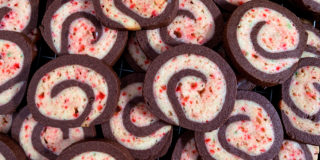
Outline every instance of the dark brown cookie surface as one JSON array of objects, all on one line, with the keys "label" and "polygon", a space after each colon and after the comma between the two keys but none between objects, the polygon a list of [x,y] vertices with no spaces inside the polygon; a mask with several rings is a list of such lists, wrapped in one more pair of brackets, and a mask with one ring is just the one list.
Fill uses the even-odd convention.
[{"label": "dark brown cookie surface", "polygon": [[46,12],[42,22],[41,31],[44,38],[52,50],[58,55],[71,54],[84,54],[103,60],[106,64],[113,65],[119,58],[127,42],[128,34],[126,31],[119,31],[108,28],[102,25],[96,17],[92,1],[82,0],[54,0]]},{"label": "dark brown cookie surface", "polygon": [[131,30],[152,29],[162,27],[168,25],[173,19],[176,16],[178,8],[178,0],[143,0],[139,1],[121,0],[93,0],[94,5],[97,16],[102,23],[106,26],[113,28],[125,30]]},{"label": "dark brown cookie surface", "polygon": [[134,158],[130,155],[129,151],[117,143],[105,140],[92,140],[90,141],[85,141],[77,143],[71,146],[62,152],[62,154],[56,159],[59,160],[71,160],[69,159],[76,160],[91,159],[95,160],[100,159],[124,160],[134,160]]},{"label": "dark brown cookie surface", "polygon": [[253,160],[266,159],[271,159],[278,155],[283,139],[283,131],[280,118],[272,104],[264,97],[256,93],[247,91],[238,91],[234,109],[228,121],[221,127],[219,129],[204,133],[200,132],[196,132],[195,140],[200,154],[203,158],[212,160],[217,159],[230,159],[234,160],[247,159]]},{"label": "dark brown cookie surface", "polygon": [[98,59],[82,55],[69,55],[60,57],[52,61],[41,67],[34,75],[30,83],[28,90],[28,107],[36,120],[46,126],[60,127],[77,127],[81,126],[86,127],[100,124],[107,121],[116,109],[117,101],[119,94],[119,81],[113,70]]},{"label": "dark brown cookie surface", "polygon": [[12,131],[11,132],[12,136],[21,146],[29,159],[56,159],[61,152],[66,148],[72,144],[78,141],[82,140],[86,138],[91,138],[95,137],[96,133],[94,127],[86,128],[80,128],[82,127],[74,128],[66,128],[64,129],[51,127],[49,126],[44,126],[38,123],[33,117],[30,113],[27,107],[24,107],[19,113],[16,117],[13,123]]},{"label": "dark brown cookie surface", "polygon": [[194,136],[194,133],[190,131],[187,131],[179,138],[175,146],[174,151],[173,151],[171,160],[201,160],[201,158],[196,147]]},{"label": "dark brown cookie surface", "polygon": [[229,12],[230,12],[234,11],[237,7],[245,3],[251,1],[249,0],[214,0],[220,7]]},{"label": "dark brown cookie surface", "polygon": [[263,86],[271,86],[282,83],[289,78],[296,68],[306,43],[307,38],[301,22],[295,15],[285,8],[272,2],[261,0],[255,0],[246,3],[237,8],[229,19],[226,30],[226,35],[224,41],[226,51],[233,63],[236,69],[242,74],[246,75],[249,80]]},{"label": "dark brown cookie surface", "polygon": [[25,36],[20,33],[9,31],[0,31],[0,51],[1,49],[0,70],[0,114],[5,114],[12,113],[18,106],[22,100],[26,89],[29,72],[31,65],[32,57],[33,52],[31,42]]},{"label": "dark brown cookie surface", "polygon": [[316,145],[320,145],[320,128],[318,127],[320,124],[320,111],[318,105],[319,105],[320,89],[320,60],[317,58],[304,58],[300,60],[298,68],[295,72],[282,86],[282,100],[280,104],[281,113],[284,126],[287,133],[292,139],[305,143],[310,144]]},{"label": "dark brown cookie surface", "polygon": [[143,30],[137,32],[137,38],[142,50],[144,51],[147,57],[151,59],[155,59],[158,55],[164,52],[170,48],[182,44],[194,44],[203,45],[209,47],[214,47],[220,42],[222,34],[224,22],[220,11],[212,0],[197,0],[187,1],[179,0],[179,8],[177,16],[175,18],[168,26],[156,29],[150,30]]},{"label": "dark brown cookie surface", "polygon": [[0,159],[5,160],[26,160],[26,156],[20,146],[9,137],[3,134],[0,134]]},{"label": "dark brown cookie surface", "polygon": [[154,159],[163,156],[167,151],[171,144],[173,130],[171,125],[165,123],[154,116],[147,108],[142,95],[144,77],[144,74],[139,74],[135,73],[122,78],[121,83],[121,90],[117,108],[116,112],[113,115],[106,123],[102,125],[103,135],[104,133],[105,138],[117,141],[120,144],[128,149],[135,159]]},{"label": "dark brown cookie surface", "polygon": [[149,110],[159,118],[169,123],[183,127],[191,130],[202,131],[208,131],[217,128],[223,124],[227,119],[232,110],[236,92],[236,78],[232,70],[226,62],[215,52],[208,48],[196,45],[181,45],[168,50],[152,62],[147,71],[143,91],[144,96]]}]

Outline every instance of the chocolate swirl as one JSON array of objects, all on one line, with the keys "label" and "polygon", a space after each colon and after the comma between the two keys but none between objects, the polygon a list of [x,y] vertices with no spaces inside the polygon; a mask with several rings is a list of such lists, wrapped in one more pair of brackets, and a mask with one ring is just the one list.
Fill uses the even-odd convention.
[{"label": "chocolate swirl", "polygon": [[[320,90],[318,71],[320,67],[320,62],[318,58],[304,58],[300,60],[298,68],[293,76],[286,81],[282,86],[282,96],[283,100],[280,105],[282,117],[286,131],[291,138],[309,144],[320,145],[320,136],[317,128],[309,129],[303,128],[310,126],[306,124],[312,123],[310,125],[319,123],[320,119],[320,109],[312,107],[317,105],[317,100],[319,96]],[[303,125],[295,125],[296,121]]]},{"label": "chocolate swirl", "polygon": [[3,156],[5,160],[6,159],[17,159],[21,160],[26,159],[26,156],[20,146],[10,138],[7,136],[3,134],[0,134],[0,146],[1,148],[0,153],[0,157]]},{"label": "chocolate swirl", "polygon": [[[178,13],[173,21],[168,26],[162,27],[155,32],[156,33],[151,33],[151,30],[143,30],[137,32],[137,38],[142,49],[145,53],[147,57],[153,60],[160,54],[167,49],[161,49],[161,51],[155,48],[164,45],[168,49],[175,46],[183,44],[194,44],[203,45],[209,47],[214,47],[220,42],[221,38],[221,33],[223,28],[218,26],[224,25],[223,19],[220,11],[213,1],[207,0],[187,1],[189,2],[181,1],[178,2],[180,3]],[[202,12],[198,12],[201,8]],[[198,32],[200,30],[203,32]],[[153,34],[157,34],[156,36]]]},{"label": "chocolate swirl", "polygon": [[[112,30],[106,27],[104,27],[96,17],[92,2],[91,1],[79,0],[76,1],[66,0],[53,1],[43,19],[42,24],[40,28],[44,38],[50,47],[55,53],[59,55],[72,54],[86,54],[95,57],[104,61],[105,63],[113,65],[119,58],[126,44],[128,33],[125,31],[120,31]],[[88,25],[83,28],[71,28],[73,23],[78,20],[81,21],[82,25]],[[64,10],[61,9],[71,9],[67,16],[63,15]],[[84,35],[76,37],[79,34],[83,34],[80,32],[88,32]],[[90,42],[86,42],[86,38],[88,38]],[[83,22],[83,19],[88,20]],[[59,26],[54,24],[59,23]],[[61,37],[58,39],[55,37]],[[74,41],[77,43],[72,43]],[[94,27],[93,29],[91,25]],[[56,22],[61,21],[63,22]]]},{"label": "chocolate swirl", "polygon": [[[307,38],[301,22],[293,13],[279,5],[268,1],[259,0],[257,1],[250,1],[238,7],[235,16],[231,17],[227,26],[225,43],[227,53],[231,59],[234,65],[239,71],[247,76],[249,80],[263,86],[271,86],[282,83],[291,76],[297,66],[298,61],[301,56],[306,43]],[[280,30],[276,33],[281,33],[278,37],[274,36],[271,30]],[[234,37],[238,37],[235,42]]]},{"label": "chocolate swirl", "polygon": [[[33,148],[33,149],[25,147],[25,153],[29,154],[30,152],[29,158],[34,158],[36,159],[42,157],[42,156],[48,159],[55,159],[58,157],[57,153],[54,153],[52,149],[53,148],[49,149],[42,143],[42,134],[45,132],[50,132],[50,130],[48,131],[47,127],[42,125],[36,121],[34,121],[27,107],[24,107],[19,113],[13,123],[12,132],[12,137],[23,146],[28,146]],[[86,138],[92,138],[96,136],[95,128],[93,127],[89,127],[91,128],[78,128],[83,130],[83,139]],[[56,144],[60,143],[60,145],[66,145],[61,141],[70,140],[70,137],[71,138],[69,134],[72,129],[66,128],[59,128],[63,135],[63,139],[59,142],[55,142]],[[25,136],[20,136],[23,132],[23,130],[29,130],[27,129],[31,130],[29,135],[28,136],[24,138],[30,139],[26,141],[22,139],[20,138]],[[43,141],[49,145],[46,139]],[[34,127],[32,127],[32,123],[35,123]],[[32,149],[36,152],[36,154],[34,154]],[[73,143],[71,143],[67,145],[71,145]],[[65,149],[62,146],[61,149]],[[80,136],[76,136],[74,137],[78,137]],[[56,133],[51,133],[54,134]],[[68,146],[63,146],[66,147]]]},{"label": "chocolate swirl", "polygon": [[[143,104],[145,103],[144,99],[142,95],[142,89],[144,78],[144,74],[137,74],[132,74],[122,78],[121,82],[121,92],[118,105],[117,110],[112,118],[106,123],[102,125],[103,133],[106,138],[117,141],[121,144],[128,149],[133,156],[138,159],[154,159],[163,156],[167,151],[171,143],[173,130],[171,126],[156,118],[144,108],[137,112],[143,113],[138,115],[131,118],[131,111],[134,109],[138,110],[139,104]],[[146,149],[135,149],[136,146],[141,146],[138,144],[134,144],[136,138],[139,143],[144,143],[144,141],[151,141],[143,138],[156,139],[158,139],[152,146],[144,147]],[[127,131],[131,138],[119,136],[120,132],[124,132],[124,136]],[[133,122],[140,121],[146,123],[142,125],[137,125]],[[132,141],[133,144],[129,145],[126,142],[127,138]],[[119,115],[122,121],[121,124],[117,122]],[[117,124],[115,129],[112,124]],[[123,128],[119,130],[115,130],[118,128]],[[160,137],[156,138],[158,134]],[[122,125],[123,127],[118,126]]]},{"label": "chocolate swirl", "polygon": [[[10,31],[21,32],[25,34],[27,34],[31,33],[33,29],[37,27],[38,18],[38,14],[39,0],[14,0],[10,1],[5,1],[1,2],[2,8],[0,8],[0,19],[1,21],[0,26],[0,30],[6,30]],[[30,6],[30,13],[26,13],[20,10],[23,8],[24,11],[29,9]],[[13,23],[6,23],[6,19],[7,19],[10,18]],[[11,15],[11,12],[16,14],[16,16]]]},{"label": "chocolate swirl", "polygon": [[[247,112],[247,108],[253,106],[246,106],[242,103],[235,107],[235,109],[226,123],[217,130],[211,131],[211,132],[216,134],[217,139],[211,136],[206,136],[207,133],[196,132],[196,142],[201,156],[205,157],[209,159],[214,159],[218,157],[227,157],[237,159],[271,159],[275,157],[278,153],[280,149],[283,139],[283,131],[279,116],[276,111],[272,105],[267,99],[260,95],[256,93],[247,91],[238,91],[237,97],[236,104],[241,101],[249,101],[246,103],[252,103],[259,105],[258,111],[264,111],[265,113],[258,112],[254,112],[251,107]],[[237,142],[231,145],[231,141],[236,141],[235,138],[227,138],[227,128],[231,125],[238,122],[245,123],[246,121],[249,122],[261,123],[263,120],[265,124],[266,123],[271,123],[270,125],[272,129],[273,139],[269,139],[270,137],[258,134],[250,135],[250,130],[248,131],[246,127],[244,129],[239,126],[237,133],[229,133],[229,135],[235,135],[239,138]],[[246,147],[250,151],[251,146],[248,143],[257,142],[258,147],[262,147],[257,154],[253,150],[251,154],[247,151],[242,150],[242,145]],[[261,128],[254,125],[256,132],[269,132],[265,128]],[[264,139],[268,139],[268,143],[273,142],[270,146],[266,142],[261,143]],[[258,114],[251,118],[246,114]],[[246,140],[245,136],[246,137],[250,137],[248,142],[241,142]],[[237,135],[238,131],[242,133],[247,133],[249,134]],[[269,116],[271,122],[266,118],[262,115]],[[211,139],[212,137],[214,145],[211,144]],[[252,141],[250,142],[250,139],[256,139],[256,141]],[[221,145],[221,149],[215,150],[217,146],[218,149]],[[213,146],[213,148],[208,148],[208,146]],[[270,126],[267,124],[263,126]],[[266,149],[262,146],[265,145]],[[221,151],[225,149],[225,152]]]},{"label": "chocolate swirl", "polygon": [[[112,115],[116,108],[117,99],[119,95],[119,82],[115,73],[107,66],[95,58],[78,55],[71,55],[58,58],[45,65],[37,71],[31,81],[27,98],[29,106],[28,106],[35,119],[44,125],[61,128],[66,127],[93,126],[104,122]],[[84,100],[76,100],[67,95],[60,95],[65,91],[71,91],[74,87],[81,89],[84,93]],[[63,98],[58,101],[65,104],[54,104],[55,108],[58,107],[64,112],[57,112],[57,110],[51,107],[53,104],[55,98]],[[83,103],[83,111],[79,110]],[[52,112],[56,114],[53,117],[51,114]],[[61,118],[66,114],[67,118]],[[69,100],[71,104],[69,104],[71,108],[68,107]],[[78,94],[82,93],[77,91]]]},{"label": "chocolate swirl", "polygon": [[[105,25],[109,27],[118,29],[123,30],[131,30],[152,29],[162,27],[168,25],[173,19],[177,13],[179,4],[178,0],[167,0],[162,2],[167,3],[164,9],[160,12],[156,14],[156,9],[154,9],[152,15],[148,15],[146,17],[139,14],[145,14],[141,12],[145,6],[141,6],[141,11],[135,3],[131,4],[130,8],[123,4],[122,0],[113,0],[110,2],[103,0],[93,0],[93,2],[98,19]],[[116,13],[109,13],[109,10],[117,11]],[[138,13],[132,10],[137,7]],[[129,25],[127,22],[128,20],[132,22]],[[111,7],[112,9],[108,9],[107,7]],[[122,18],[117,20],[117,17]],[[118,16],[112,16],[115,14]],[[105,12],[106,9],[108,13]],[[156,2],[153,4],[157,4]],[[147,8],[147,10],[151,8]],[[146,4],[141,4],[144,5]],[[160,6],[163,7],[165,6]]]},{"label": "chocolate swirl", "polygon": [[[226,120],[233,108],[236,91],[236,79],[232,70],[224,60],[216,53],[208,48],[196,45],[182,45],[171,49],[161,55],[150,65],[146,75],[146,80],[144,86],[144,94],[147,104],[148,109],[159,118],[171,124],[178,125],[191,130],[202,131],[209,131],[220,127]],[[209,103],[202,106],[196,106],[204,110],[198,111],[192,110],[187,111],[184,109],[192,107],[192,105],[202,105],[202,103]],[[216,108],[214,117],[212,111],[208,108],[204,107],[210,105]],[[189,84],[191,88],[188,92],[182,92],[184,86],[188,88]],[[184,83],[183,79],[192,77],[192,80]],[[156,99],[160,97],[169,97],[167,98]],[[195,96],[190,93],[193,93],[200,96]],[[210,97],[217,97],[214,99],[210,99]],[[197,97],[200,97],[198,101]]]},{"label": "chocolate swirl", "polygon": [[[0,60],[3,59],[8,61],[1,62],[1,67],[3,76],[9,76],[3,79],[10,77],[12,79],[7,79],[0,87],[0,94],[6,94],[6,96],[11,95],[7,103],[0,105],[0,114],[12,113],[21,102],[23,98],[26,88],[30,69],[32,60],[33,52],[31,43],[28,38],[21,34],[16,32],[8,31],[0,31],[0,41],[4,41],[0,47],[1,47],[3,51],[0,57]],[[16,57],[20,57],[16,59],[18,59],[22,56],[23,58],[21,62],[11,62],[15,64],[7,64],[10,63],[9,57],[10,55]],[[14,92],[14,89],[18,89],[13,94],[9,94],[6,92]],[[19,48],[21,50],[21,54],[17,49]],[[10,73],[12,74],[4,74],[4,72]],[[12,54],[9,52],[15,52]],[[15,73],[17,74],[12,77]],[[11,43],[15,45],[11,45]]]}]

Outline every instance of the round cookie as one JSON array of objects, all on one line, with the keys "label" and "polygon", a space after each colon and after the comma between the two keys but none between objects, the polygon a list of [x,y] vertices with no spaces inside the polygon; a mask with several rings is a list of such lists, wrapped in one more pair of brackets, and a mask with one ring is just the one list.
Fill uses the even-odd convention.
[{"label": "round cookie", "polygon": [[11,133],[13,138],[18,142],[23,149],[29,159],[35,159],[39,160],[50,159],[56,159],[59,154],[66,148],[72,144],[86,138],[92,138],[96,136],[95,127],[87,128],[80,128],[82,127],[74,128],[67,128],[61,129],[48,126],[44,126],[37,122],[30,113],[27,107],[24,107],[19,113],[14,120]]},{"label": "round cookie", "polygon": [[4,133],[7,134],[11,128],[12,122],[12,118],[13,118],[12,114],[9,114],[5,115],[0,115],[0,133]]},{"label": "round cookie", "polygon": [[98,19],[106,26],[117,29],[124,30],[131,30],[152,29],[162,27],[168,25],[173,19],[176,15],[178,10],[178,0],[142,0],[138,1],[136,0],[132,1],[126,0],[93,0],[93,2]]},{"label": "round cookie", "polygon": [[304,58],[300,60],[298,68],[294,74],[282,85],[282,100],[280,106],[282,116],[282,120],[286,131],[290,138],[304,143],[316,145],[320,145],[320,112],[319,108],[320,92],[320,59],[316,58]]},{"label": "round cookie", "polygon": [[113,65],[120,57],[125,47],[128,36],[128,31],[119,31],[107,28],[100,23],[96,16],[92,1],[84,0],[54,0],[46,12],[42,22],[41,32],[45,40],[50,47],[57,55],[74,54],[84,54],[103,60],[106,64]]},{"label": "round cookie", "polygon": [[103,133],[105,138],[116,141],[117,142],[128,149],[134,158],[139,159],[155,159],[162,156],[167,152],[169,147],[171,143],[173,130],[172,126],[167,124],[156,118],[153,114],[149,112],[147,108],[142,95],[142,91],[143,83],[145,75],[141,73],[135,73],[122,78],[121,83],[121,90],[117,108],[112,117],[104,124],[102,126]]},{"label": "round cookie", "polygon": [[9,31],[0,31],[0,76],[0,114],[6,114],[14,112],[23,99],[27,84],[33,53],[33,48],[31,43],[29,39],[20,33]]},{"label": "round cookie", "polygon": [[174,151],[173,151],[171,160],[201,160],[201,158],[196,147],[194,136],[194,133],[190,131],[187,131],[179,138],[175,146]]},{"label": "round cookie", "polygon": [[295,15],[285,8],[275,3],[263,0],[255,0],[246,3],[237,8],[229,19],[226,29],[224,43],[226,51],[231,60],[234,67],[250,81],[262,86],[271,86],[283,83],[287,79],[292,75],[296,68],[306,43],[307,38],[301,22]]},{"label": "round cookie", "polygon": [[70,128],[79,126],[86,127],[101,124],[107,121],[113,114],[116,108],[120,90],[120,83],[116,74],[111,68],[95,58],[83,55],[70,55],[60,57],[42,66],[34,75],[29,85],[27,98],[28,106],[35,119],[36,120],[44,125],[60,128],[66,127]]},{"label": "round cookie", "polygon": [[148,58],[147,58],[145,54],[142,50],[136,38],[136,34],[132,32],[128,41],[127,47],[127,51],[124,53],[124,57],[133,70],[134,70],[137,72],[146,72],[147,69],[152,61]]},{"label": "round cookie", "polygon": [[143,30],[137,32],[137,38],[142,50],[145,52],[146,56],[153,60],[160,54],[164,52],[170,48],[182,44],[194,44],[203,45],[209,47],[214,47],[220,42],[222,34],[224,24],[221,12],[212,0],[179,0],[179,8],[177,16],[175,18],[168,26],[156,29],[150,30]]},{"label": "round cookie", "polygon": [[304,144],[294,141],[290,140],[284,140],[282,143],[282,145],[279,153],[278,156],[275,157],[274,160],[291,160],[295,159],[304,160],[316,160],[318,159],[319,149],[319,148],[320,147],[306,144]]},{"label": "round cookie", "polygon": [[32,32],[32,30],[36,28],[37,27],[38,15],[39,0],[5,0],[0,2],[1,9],[0,10],[0,30],[12,31],[19,32],[23,32],[24,34],[28,34]]},{"label": "round cookie", "polygon": [[21,147],[9,137],[3,134],[0,134],[0,159],[3,160],[25,160],[26,158],[26,156],[23,151]]},{"label": "round cookie", "polygon": [[234,11],[237,7],[241,5],[250,1],[251,0],[214,0],[215,2],[216,3],[222,8],[227,11],[230,12]]},{"label": "round cookie", "polygon": [[308,36],[307,41],[307,46],[306,46],[302,55],[302,58],[311,57],[320,58],[320,34],[319,30],[315,29],[312,25],[308,24],[305,24],[304,27],[306,31]]},{"label": "round cookie", "polygon": [[71,146],[62,152],[62,154],[56,159],[59,160],[81,160],[85,159],[96,160],[104,159],[111,160],[134,160],[134,158],[130,155],[129,151],[120,145],[116,143],[111,141],[101,140],[92,140],[90,141],[85,141],[77,143]]},{"label": "round cookie", "polygon": [[218,159],[238,160],[247,159],[255,160],[262,159],[271,159],[278,155],[283,139],[283,130],[280,118],[272,104],[264,97],[257,93],[248,91],[238,91],[234,109],[228,121],[220,128],[209,132],[195,132],[195,138],[198,150],[201,156],[205,159],[211,160]]},{"label": "round cookie", "polygon": [[209,131],[218,128],[225,122],[232,111],[236,95],[236,78],[231,68],[217,53],[208,48],[197,45],[181,45],[171,49],[157,57],[157,59],[152,62],[147,71],[143,91],[144,96],[147,103],[148,110],[152,112],[157,117],[171,124],[178,125],[185,128],[196,131]]}]

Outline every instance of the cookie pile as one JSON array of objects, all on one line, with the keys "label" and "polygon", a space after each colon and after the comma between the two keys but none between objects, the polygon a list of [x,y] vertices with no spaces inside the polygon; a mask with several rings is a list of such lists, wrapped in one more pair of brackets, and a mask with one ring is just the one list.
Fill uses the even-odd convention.
[{"label": "cookie pile", "polygon": [[[295,159],[314,160],[318,159],[320,139],[320,32],[309,23],[300,19],[297,15],[303,11],[316,19],[320,16],[320,0],[288,0],[294,7],[290,10],[276,3],[266,0],[58,0],[47,0],[44,15],[39,15],[38,11],[41,6],[39,0],[0,0],[0,132],[0,159],[65,160],[106,160],[131,160],[135,159],[150,160],[170,155],[172,160],[247,160],[260,159],[291,160]],[[57,57],[34,71],[31,70],[39,51],[36,46],[43,40]],[[267,98],[252,90],[256,87],[272,87],[278,85],[281,89],[281,99],[275,106]],[[120,78],[111,68],[122,56],[135,72]],[[174,138],[176,126],[181,127],[183,132],[178,139]]]}]

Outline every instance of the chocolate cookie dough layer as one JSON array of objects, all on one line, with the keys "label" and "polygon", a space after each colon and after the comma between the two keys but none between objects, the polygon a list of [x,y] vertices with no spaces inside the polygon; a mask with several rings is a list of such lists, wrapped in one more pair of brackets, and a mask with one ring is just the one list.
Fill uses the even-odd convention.
[{"label": "chocolate cookie dough layer", "polygon": [[241,5],[250,1],[251,0],[214,0],[220,7],[230,12],[234,11],[237,7]]},{"label": "chocolate cookie dough layer", "polygon": [[186,132],[178,139],[178,140],[175,146],[172,156],[171,160],[201,160],[201,158],[196,147],[194,136],[194,133],[190,131]]},{"label": "chocolate cookie dough layer", "polygon": [[311,57],[320,58],[320,34],[319,30],[315,29],[312,25],[306,24],[305,23],[304,27],[306,30],[308,36],[307,41],[307,46],[306,46],[304,51],[302,55],[302,58]]},{"label": "chocolate cookie dough layer", "polygon": [[113,160],[134,160],[134,158],[130,155],[129,151],[117,143],[109,141],[103,140],[94,140],[90,141],[85,141],[77,143],[71,146],[62,152],[62,154],[56,159],[59,160],[81,160],[85,159],[98,160],[102,159]]},{"label": "chocolate cookie dough layer", "polygon": [[0,92],[0,114],[6,114],[14,112],[16,108],[20,103],[23,97],[25,92],[31,64],[32,58],[32,51],[33,53],[31,42],[24,36],[20,33],[9,31],[0,31]]},{"label": "chocolate cookie dough layer", "polygon": [[282,86],[282,96],[283,100],[281,101],[280,106],[282,117],[283,123],[285,127],[287,134],[293,139],[304,143],[316,145],[320,145],[320,110],[319,106],[320,96],[320,60],[317,58],[304,58],[300,60],[298,68],[292,77],[287,80]]},{"label": "chocolate cookie dough layer", "polygon": [[33,29],[37,27],[38,15],[38,10],[39,0],[3,0],[5,1],[0,1],[0,30],[5,30],[9,31],[22,32],[26,34],[29,34]]},{"label": "chocolate cookie dough layer", "polygon": [[59,154],[66,148],[72,144],[86,138],[91,138],[95,137],[96,133],[94,127],[88,128],[80,128],[82,127],[74,128],[67,128],[61,129],[48,126],[44,126],[37,122],[30,113],[27,107],[24,107],[19,113],[14,120],[11,133],[13,138],[20,143],[20,145],[23,149],[29,159],[43,160],[48,159],[56,159]]},{"label": "chocolate cookie dough layer", "polygon": [[0,115],[0,133],[6,133],[4,134],[8,133],[11,128],[12,122],[12,114],[8,114],[6,115]]},{"label": "chocolate cookie dough layer", "polygon": [[271,159],[278,155],[283,139],[283,131],[280,119],[273,105],[264,97],[256,93],[247,91],[238,91],[237,98],[232,114],[226,123],[221,127],[219,129],[204,133],[200,132],[196,132],[195,137],[197,147],[201,156],[205,159],[223,159],[238,160],[243,159],[248,160]]},{"label": "chocolate cookie dough layer", "polygon": [[147,30],[137,31],[137,37],[138,41],[142,49],[149,58],[153,60],[160,54],[172,47],[181,44],[193,44],[204,45],[209,47],[213,47],[220,42],[223,28],[223,19],[220,11],[212,0],[179,0],[179,10],[177,15],[173,21],[169,25],[165,27],[151,30]]},{"label": "chocolate cookie dough layer", "polygon": [[122,0],[93,0],[93,2],[97,16],[102,23],[106,26],[113,28],[124,30],[131,30],[152,29],[162,27],[168,25],[173,19],[176,15],[178,10],[178,0],[142,0],[138,1]]},{"label": "chocolate cookie dough layer", "polygon": [[0,134],[0,159],[3,160],[25,160],[26,158],[26,157],[23,151],[19,145],[6,135]]},{"label": "chocolate cookie dough layer", "polygon": [[159,56],[156,60],[152,62],[147,71],[143,91],[144,96],[149,110],[159,118],[169,123],[183,127],[191,130],[200,131],[209,131],[220,127],[227,119],[233,108],[236,92],[236,78],[232,70],[226,62],[215,52],[208,48],[197,45],[181,45],[168,50]]},{"label": "chocolate cookie dough layer", "polygon": [[291,140],[284,140],[281,147],[279,154],[273,159],[276,160],[291,160],[295,159],[304,160],[318,160],[319,148],[320,147],[311,145],[299,143]]},{"label": "chocolate cookie dough layer", "polygon": [[70,55],[57,58],[43,66],[36,72],[31,81],[28,90],[28,106],[35,119],[44,125],[61,128],[64,127],[86,127],[104,123],[112,116],[116,108],[120,90],[119,87],[119,81],[116,75],[112,69],[97,59],[88,56],[80,55]]},{"label": "chocolate cookie dough layer", "polygon": [[127,46],[127,51],[124,55],[125,58],[128,63],[135,71],[140,72],[146,72],[146,71],[149,66],[151,62],[152,61],[148,58],[147,58],[145,54],[142,50],[136,38],[136,34],[135,33],[131,33]]},{"label": "chocolate cookie dough layer", "polygon": [[125,77],[121,80],[121,88],[120,97],[118,103],[117,109],[116,111],[108,122],[102,125],[103,133],[105,138],[116,141],[128,149],[135,159],[155,159],[164,155],[167,151],[170,146],[172,138],[172,126],[165,123],[160,120],[150,113],[146,107],[142,93],[143,88],[144,74],[132,74]]},{"label": "chocolate cookie dough layer", "polygon": [[307,38],[301,22],[295,15],[285,8],[275,3],[263,0],[255,0],[246,3],[236,9],[229,20],[226,28],[225,45],[226,51],[236,68],[251,81],[259,85],[266,86],[271,86],[283,83],[287,79],[292,75],[296,68],[303,51],[306,44]]},{"label": "chocolate cookie dough layer", "polygon": [[103,26],[96,17],[92,1],[84,0],[55,0],[50,6],[43,19],[42,24],[41,31],[44,38],[52,50],[58,55],[69,54],[85,54],[102,60],[109,65],[113,65],[119,58],[126,44],[128,33],[125,31],[121,31],[113,30]]}]

